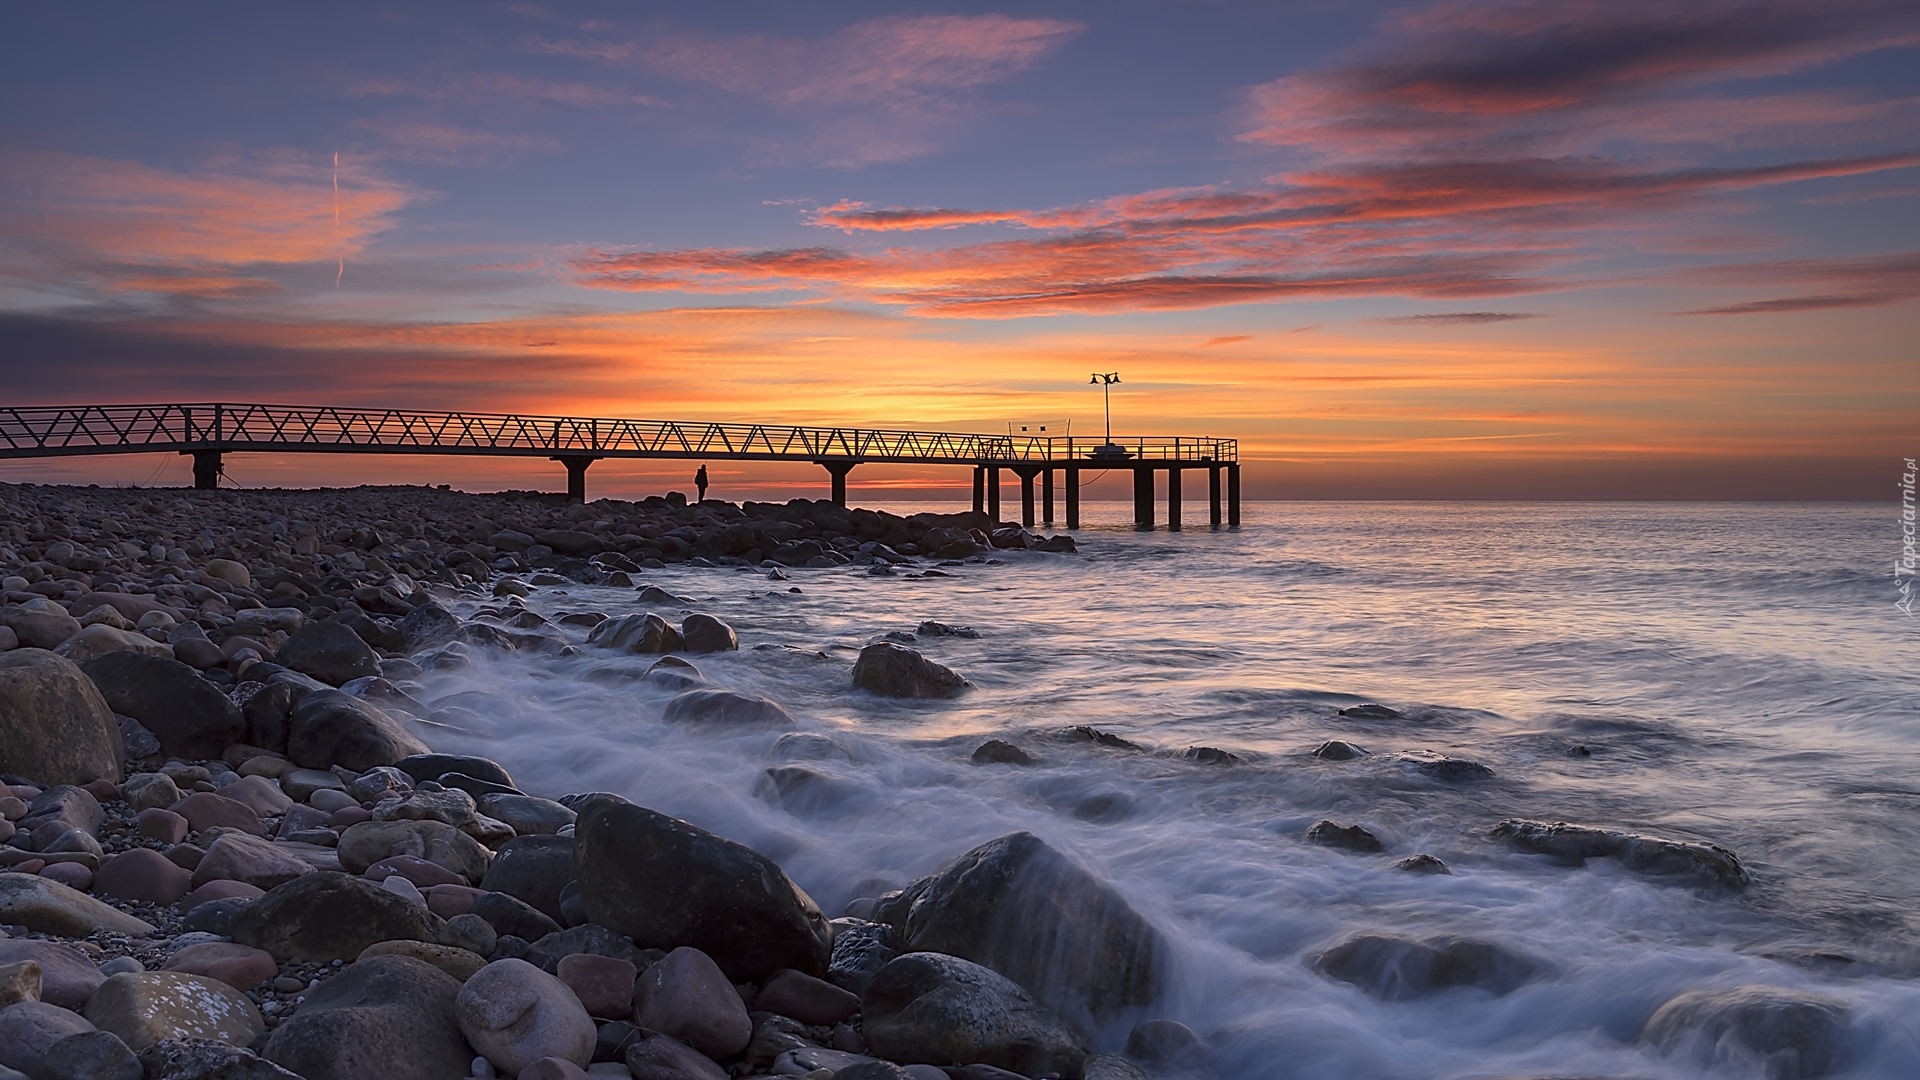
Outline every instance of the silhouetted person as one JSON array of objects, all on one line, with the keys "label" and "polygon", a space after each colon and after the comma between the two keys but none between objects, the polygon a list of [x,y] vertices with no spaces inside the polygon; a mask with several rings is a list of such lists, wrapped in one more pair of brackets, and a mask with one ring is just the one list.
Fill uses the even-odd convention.
[{"label": "silhouetted person", "polygon": [[707,470],[703,463],[698,470],[694,479],[698,495],[698,501],[704,501],[709,484],[709,479]]}]

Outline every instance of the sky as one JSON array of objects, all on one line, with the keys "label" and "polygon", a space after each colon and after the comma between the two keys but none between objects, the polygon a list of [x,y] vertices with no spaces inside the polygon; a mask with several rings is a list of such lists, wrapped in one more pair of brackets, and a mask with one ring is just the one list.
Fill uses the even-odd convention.
[{"label": "sky", "polygon": [[[0,405],[214,400],[1002,432],[1022,424],[1097,436],[1103,404],[1089,373],[1120,372],[1112,399],[1115,434],[1237,438],[1251,498],[1895,498],[1902,458],[1920,454],[1920,7],[1907,0],[1566,0],[1392,4],[1332,2],[504,4],[7,4],[0,19]],[[240,484],[451,482],[466,488],[561,486],[547,462],[244,455],[227,462]],[[184,459],[149,456],[0,462],[0,481],[185,483]],[[713,463],[717,495],[819,494],[818,468]],[[970,490],[966,471],[867,465],[852,474],[853,492],[959,496]],[[635,495],[686,484],[685,462],[600,463],[595,493]]]}]

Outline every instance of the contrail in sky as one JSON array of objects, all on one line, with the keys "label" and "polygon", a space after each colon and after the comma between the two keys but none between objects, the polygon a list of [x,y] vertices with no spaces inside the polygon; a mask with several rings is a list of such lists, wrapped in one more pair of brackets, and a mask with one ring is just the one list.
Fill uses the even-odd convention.
[{"label": "contrail in sky", "polygon": [[[334,229],[337,242],[340,236],[340,212],[338,175],[339,155],[336,150],[333,155],[333,177],[332,175]],[[336,278],[336,289],[339,289],[344,273],[344,253],[339,256]]]}]

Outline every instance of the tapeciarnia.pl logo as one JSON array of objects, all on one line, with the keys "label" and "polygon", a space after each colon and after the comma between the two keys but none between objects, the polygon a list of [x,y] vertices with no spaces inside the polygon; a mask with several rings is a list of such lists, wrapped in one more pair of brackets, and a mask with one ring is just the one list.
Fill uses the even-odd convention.
[{"label": "tapeciarnia.pl logo", "polygon": [[1902,551],[1894,566],[1894,576],[1899,597],[1894,604],[1910,618],[1914,617],[1912,588],[1916,567],[1916,520],[1915,491],[1916,471],[1916,460],[1910,458],[1905,460],[1900,486],[1902,501],[1901,515]]}]

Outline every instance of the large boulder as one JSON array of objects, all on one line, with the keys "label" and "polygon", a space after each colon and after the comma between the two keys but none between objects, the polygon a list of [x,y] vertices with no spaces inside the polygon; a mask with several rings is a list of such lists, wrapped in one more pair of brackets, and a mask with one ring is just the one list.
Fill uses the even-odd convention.
[{"label": "large boulder", "polygon": [[122,741],[112,710],[94,683],[73,663],[47,650],[24,648],[0,653],[0,772],[29,777],[47,784],[84,784],[97,779],[118,780],[123,766]]},{"label": "large boulder", "polygon": [[82,663],[81,669],[92,679],[113,711],[136,718],[160,740],[163,753],[184,758],[216,758],[247,734],[244,714],[221,690],[188,665],[171,659],[128,652],[113,652]]},{"label": "large boulder", "polygon": [[466,1076],[474,1054],[461,1031],[454,1007],[462,983],[437,968],[413,957],[386,954],[357,962],[309,992],[296,1014],[274,1031],[265,1044],[264,1057],[308,1080],[448,1080]]},{"label": "large boulder", "polygon": [[392,764],[404,758],[427,753],[428,748],[397,722],[372,704],[336,690],[322,690],[307,694],[294,706],[289,720],[288,757],[301,768],[326,769],[336,764],[357,772]]},{"label": "large boulder", "polygon": [[924,656],[915,650],[890,642],[879,642],[863,648],[853,668],[852,679],[854,686],[882,696],[905,698],[942,698],[955,696],[970,688],[970,684],[956,672]]},{"label": "large boulder", "polygon": [[666,653],[680,651],[681,643],[679,632],[661,617],[651,613],[636,613],[601,621],[589,634],[588,643],[626,653]]},{"label": "large boulder", "polygon": [[1019,832],[979,845],[935,874],[913,883],[879,915],[894,927],[907,951],[940,952],[974,961],[1007,976],[1052,1007],[1070,1015],[1105,1018],[1124,1008],[1151,1003],[1158,991],[1166,948],[1162,935],[1105,882],[1031,833]]},{"label": "large boulder", "polygon": [[1509,819],[1495,825],[1492,835],[1521,850],[1544,854],[1565,865],[1577,866],[1592,858],[1614,857],[1626,868],[1645,875],[1696,885],[1733,889],[1745,886],[1751,878],[1733,851],[1716,844],[1665,838],[1558,822]]},{"label": "large boulder", "polygon": [[813,901],[767,857],[686,823],[610,795],[592,795],[576,802],[574,868],[589,921],[633,938],[642,947],[670,949],[688,945],[709,955],[734,982],[757,982],[783,967],[824,977],[831,951],[831,928]]},{"label": "large boulder", "polygon": [[87,1001],[83,1014],[97,1029],[113,1033],[136,1052],[163,1041],[189,1038],[208,1039],[238,1046],[249,1045],[265,1031],[264,1019],[256,1006],[240,991],[216,979],[175,971],[147,971],[116,974],[106,979]]},{"label": "large boulder", "polygon": [[0,873],[0,923],[24,926],[30,930],[71,938],[84,938],[101,930],[136,936],[151,935],[157,931],[154,926],[51,879],[32,874]]},{"label": "large boulder", "polygon": [[679,632],[685,651],[699,653],[733,651],[739,648],[738,636],[729,624],[713,616],[701,613],[687,615],[682,621]]},{"label": "large boulder", "polygon": [[505,1075],[517,1075],[535,1060],[554,1056],[583,1067],[591,1061],[596,1042],[596,1026],[584,1006],[563,981],[524,960],[508,958],[490,963],[466,980],[455,1000],[455,1015],[469,1044]]},{"label": "large boulder", "polygon": [[81,631],[78,619],[49,602],[26,605],[0,605],[0,625],[11,629],[22,647],[46,650],[53,650]]},{"label": "large boulder", "polygon": [[640,1027],[676,1038],[718,1061],[741,1054],[752,1035],[753,1025],[742,999],[713,960],[697,949],[682,946],[642,972],[632,992],[634,1020]]},{"label": "large boulder", "polygon": [[459,619],[438,603],[429,601],[414,608],[398,622],[397,629],[405,635],[408,652],[417,652],[450,642],[460,630]]},{"label": "large boulder", "polygon": [[312,871],[313,867],[284,847],[266,839],[241,832],[228,832],[218,837],[207,849],[193,872],[191,883],[196,888],[212,881],[238,881],[267,891]]},{"label": "large boulder", "polygon": [[414,856],[441,867],[472,883],[478,883],[486,876],[490,855],[477,840],[451,825],[437,821],[396,820],[364,822],[350,827],[341,836],[337,848],[342,868],[352,874],[362,874],[376,863],[398,856]]},{"label": "large boulder", "polygon": [[351,626],[338,621],[308,622],[293,633],[277,651],[278,663],[332,686],[339,686],[354,679],[380,675],[380,657]]},{"label": "large boulder", "polygon": [[1082,1035],[1008,979],[987,968],[960,958],[937,953],[913,952],[896,958],[877,973],[863,998],[863,1031],[872,1052],[889,1060],[909,1064],[980,1063],[1028,1076],[1056,1073],[1075,1077],[1090,1049]]},{"label": "large boulder", "polygon": [[561,909],[560,894],[574,879],[574,840],[570,836],[530,835],[515,838],[502,845],[479,883],[481,888],[513,895],[563,926],[567,921]]},{"label": "large boulder", "polygon": [[764,697],[721,689],[694,689],[679,694],[669,702],[663,713],[664,720],[671,724],[719,729],[790,729],[796,725],[793,717],[778,703]]},{"label": "large boulder", "polygon": [[267,951],[282,962],[325,963],[335,960],[352,961],[373,943],[394,940],[439,941],[440,920],[415,903],[364,879],[333,872],[313,872],[276,887],[235,914],[227,930],[234,941]]},{"label": "large boulder", "polygon": [[95,623],[84,627],[76,634],[59,645],[55,651],[78,664],[109,653],[123,651],[172,659],[176,653],[174,649],[143,634],[115,627],[106,623]]},{"label": "large boulder", "polygon": [[1847,1066],[1852,1015],[1847,1005],[1839,1000],[1763,986],[1739,986],[1728,988],[1684,992],[1665,1002],[1647,1022],[1639,1037],[1668,1053],[1689,1056],[1703,1069],[1764,1076],[1771,1080],[1818,1080]]},{"label": "large boulder", "polygon": [[31,960],[41,966],[40,1000],[69,1009],[79,1009],[104,979],[91,960],[73,946],[53,941],[0,939],[0,967]]},{"label": "large boulder", "polygon": [[1421,941],[1385,934],[1359,934],[1317,955],[1313,967],[1327,976],[1352,984],[1380,1000],[1395,1001],[1421,997],[1459,987],[1477,988],[1499,997],[1511,993],[1544,969],[1544,965],[1527,955],[1490,941],[1449,937]]}]

